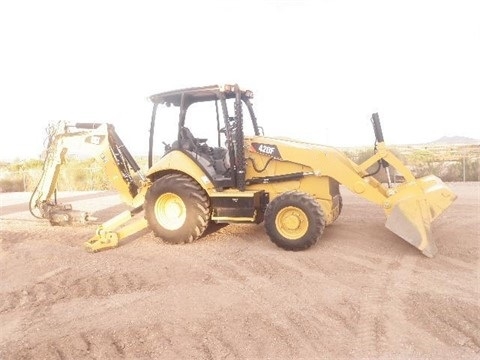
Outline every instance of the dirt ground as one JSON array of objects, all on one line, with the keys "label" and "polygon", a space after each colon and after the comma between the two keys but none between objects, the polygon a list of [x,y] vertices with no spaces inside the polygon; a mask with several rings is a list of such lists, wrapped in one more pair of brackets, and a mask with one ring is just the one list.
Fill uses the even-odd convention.
[{"label": "dirt ground", "polygon": [[[321,240],[308,251],[294,253],[278,249],[266,236],[263,225],[229,225],[190,245],[165,245],[148,232],[126,240],[116,249],[94,254],[83,251],[83,244],[95,231],[95,224],[73,228],[51,227],[47,222],[31,217],[27,209],[28,193],[0,194],[0,359],[151,359],[358,359],[362,358],[413,359],[480,359],[480,183],[459,183],[450,185],[458,196],[457,201],[433,225],[439,251],[438,255],[431,260],[386,229],[382,209],[344,191],[344,211],[335,224],[327,228]],[[116,194],[109,192],[63,194],[74,208],[91,211],[102,222],[124,209]]]}]

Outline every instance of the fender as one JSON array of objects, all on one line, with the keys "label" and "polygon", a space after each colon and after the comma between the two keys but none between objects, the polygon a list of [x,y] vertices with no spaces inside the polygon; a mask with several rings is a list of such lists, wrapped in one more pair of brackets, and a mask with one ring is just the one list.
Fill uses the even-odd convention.
[{"label": "fender", "polygon": [[155,179],[157,174],[175,171],[183,173],[191,177],[205,190],[209,192],[215,189],[215,187],[209,175],[187,154],[179,150],[172,150],[166,154],[150,168],[146,176],[151,179]]}]

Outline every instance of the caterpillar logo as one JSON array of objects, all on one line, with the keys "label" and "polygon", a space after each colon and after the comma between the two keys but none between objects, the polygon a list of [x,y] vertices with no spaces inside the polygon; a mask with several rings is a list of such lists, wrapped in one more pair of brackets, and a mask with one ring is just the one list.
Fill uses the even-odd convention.
[{"label": "caterpillar logo", "polygon": [[253,142],[251,145],[255,151],[255,152],[263,154],[275,158],[280,159],[282,158],[280,153],[276,145],[266,144]]}]

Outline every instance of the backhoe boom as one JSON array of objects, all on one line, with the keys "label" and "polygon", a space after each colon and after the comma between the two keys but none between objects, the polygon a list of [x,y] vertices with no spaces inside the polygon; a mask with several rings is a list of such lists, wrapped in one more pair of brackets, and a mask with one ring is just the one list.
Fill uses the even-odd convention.
[{"label": "backhoe boom", "polygon": [[56,196],[57,185],[62,166],[66,163],[67,153],[74,151],[94,157],[103,165],[106,175],[120,194],[124,202],[133,206],[134,200],[139,191],[139,187],[133,177],[135,173],[141,182],[146,180],[140,168],[126,148],[111,124],[89,123],[79,123],[72,125],[62,122],[49,126],[49,141],[46,152],[46,156],[41,177],[31,197],[29,205],[31,213],[36,217],[48,219],[54,225],[70,225],[83,224],[93,219],[86,211],[73,210],[70,204],[64,204],[58,203]]}]

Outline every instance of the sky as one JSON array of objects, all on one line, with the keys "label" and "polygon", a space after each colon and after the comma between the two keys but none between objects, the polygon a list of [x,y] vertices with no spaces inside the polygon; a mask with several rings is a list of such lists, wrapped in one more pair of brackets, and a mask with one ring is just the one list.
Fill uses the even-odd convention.
[{"label": "sky", "polygon": [[[187,87],[229,83],[236,83],[255,92],[254,105],[258,120],[267,135],[282,136],[333,146],[373,145],[374,137],[370,119],[372,112],[379,112],[386,143],[394,145],[430,142],[444,136],[465,136],[480,139],[480,2],[459,0],[349,1],[336,0],[178,1],[89,1],[17,1],[0,2],[0,160],[38,158],[44,148],[45,128],[53,121],[112,123],[128,148],[136,155],[147,155],[148,135],[152,104],[147,97],[155,93]],[[156,132],[165,127],[173,126],[159,122]]]}]

